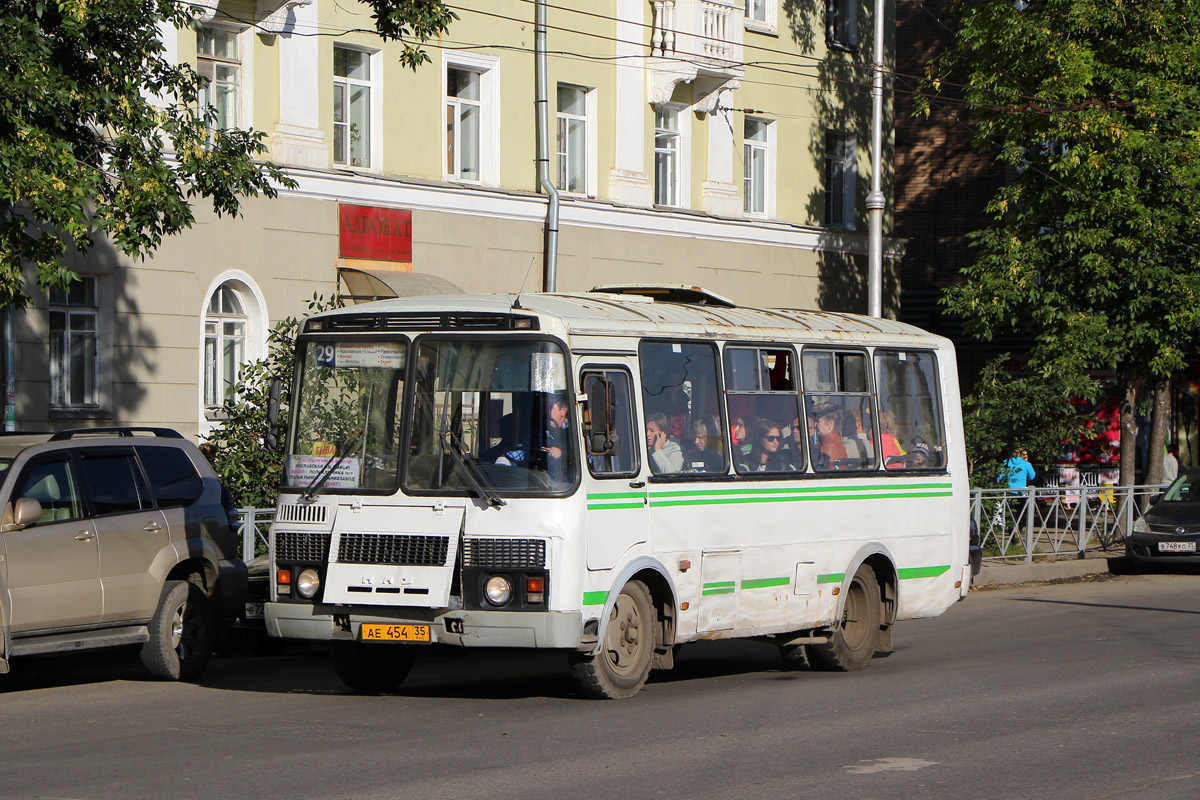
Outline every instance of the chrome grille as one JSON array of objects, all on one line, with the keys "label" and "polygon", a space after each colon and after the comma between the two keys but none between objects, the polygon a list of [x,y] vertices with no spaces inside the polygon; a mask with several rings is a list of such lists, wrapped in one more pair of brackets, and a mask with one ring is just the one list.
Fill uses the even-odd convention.
[{"label": "chrome grille", "polygon": [[276,562],[309,562],[322,563],[326,561],[329,548],[330,533],[323,533],[276,531],[275,536],[275,550],[274,555]]},{"label": "chrome grille", "polygon": [[449,547],[449,537],[437,536],[375,534],[342,533],[337,561],[345,563],[406,565],[411,566],[440,566],[445,564]]},{"label": "chrome grille", "polygon": [[1191,535],[1196,533],[1200,533],[1200,526],[1190,525],[1192,526],[1160,523],[1150,523],[1149,526],[1150,531],[1156,534],[1169,535]]},{"label": "chrome grille", "polygon": [[463,564],[468,567],[501,568],[541,568],[545,566],[546,540],[540,539],[466,538],[463,547]]},{"label": "chrome grille", "polygon": [[284,504],[277,509],[275,520],[282,522],[309,523],[325,523],[327,506],[319,505]]}]

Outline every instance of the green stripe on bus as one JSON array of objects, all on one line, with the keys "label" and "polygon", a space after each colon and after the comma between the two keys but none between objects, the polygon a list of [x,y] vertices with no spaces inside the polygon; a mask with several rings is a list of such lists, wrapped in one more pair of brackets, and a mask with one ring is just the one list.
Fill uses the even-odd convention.
[{"label": "green stripe on bus", "polygon": [[817,576],[817,584],[838,583],[844,581],[845,573],[831,573],[829,574],[821,574]]},{"label": "green stripe on bus", "polygon": [[724,587],[732,587],[736,586],[736,581],[719,581],[704,584],[702,588],[706,589]]},{"label": "green stripe on bus", "polygon": [[726,588],[706,589],[702,591],[702,595],[704,596],[735,593],[735,586]]},{"label": "green stripe on bus", "polygon": [[589,501],[594,501],[645,498],[647,493],[643,492],[626,492],[604,493],[595,493],[586,495]]},{"label": "green stripe on bus", "polygon": [[583,606],[596,605],[602,605],[607,601],[608,591],[592,591],[590,592],[585,592],[583,596]]},{"label": "green stripe on bus", "polygon": [[743,580],[740,587],[744,590],[749,589],[765,588],[776,586],[785,586],[790,584],[790,578],[786,577],[778,577],[774,578],[770,578]]},{"label": "green stripe on bus", "polygon": [[824,496],[738,497],[723,498],[703,497],[692,499],[670,500],[659,500],[651,499],[650,507],[694,506],[736,504],[847,500],[888,499],[899,499],[941,497],[951,497],[953,492],[892,492],[868,494],[843,493]]},{"label": "green stripe on bus", "polygon": [[[952,483],[941,482],[935,483],[907,484],[890,487],[883,487],[878,484],[850,485],[831,485],[816,487],[782,487],[760,488],[658,491],[651,492],[651,498],[710,496],[793,494],[828,492],[851,492],[878,491],[885,488],[890,491],[902,491],[920,489],[952,489]],[[596,496],[588,495],[589,500]]]},{"label": "green stripe on bus", "polygon": [[909,579],[935,577],[940,576],[951,569],[951,565],[935,566],[897,569],[899,579],[903,580]]},{"label": "green stripe on bus", "polygon": [[586,510],[607,510],[630,509],[640,509],[645,508],[645,501],[641,501],[634,503],[603,503],[597,504],[589,503]]}]

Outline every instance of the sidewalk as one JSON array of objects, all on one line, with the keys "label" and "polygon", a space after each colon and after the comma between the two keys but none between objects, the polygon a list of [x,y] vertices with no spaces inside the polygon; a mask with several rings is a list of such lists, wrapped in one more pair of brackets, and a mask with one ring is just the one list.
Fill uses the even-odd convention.
[{"label": "sidewalk", "polygon": [[1110,559],[1116,559],[1123,555],[1118,552],[1088,552],[1084,559],[1072,558],[1055,560],[1037,559],[1031,564],[1016,560],[1010,562],[984,561],[980,574],[973,581],[973,586],[994,586],[1047,581],[1055,579],[1070,578],[1093,574],[1102,574],[1110,572]]}]

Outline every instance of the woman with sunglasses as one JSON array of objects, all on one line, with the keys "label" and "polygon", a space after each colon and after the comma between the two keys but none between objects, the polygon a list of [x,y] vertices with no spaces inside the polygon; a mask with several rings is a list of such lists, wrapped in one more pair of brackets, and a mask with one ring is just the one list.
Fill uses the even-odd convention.
[{"label": "woman with sunglasses", "polygon": [[741,472],[762,472],[791,471],[795,470],[784,450],[780,427],[770,420],[760,419],[756,427],[750,451],[741,466]]}]

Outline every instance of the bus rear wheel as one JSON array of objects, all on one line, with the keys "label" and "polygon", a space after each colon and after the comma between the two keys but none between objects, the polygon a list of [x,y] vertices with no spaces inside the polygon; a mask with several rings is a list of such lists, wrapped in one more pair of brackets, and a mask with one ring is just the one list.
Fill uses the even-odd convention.
[{"label": "bus rear wheel", "polygon": [[825,670],[844,671],[862,670],[870,662],[877,645],[881,622],[880,590],[874,571],[870,566],[863,564],[857,570],[848,588],[845,600],[843,618],[832,632],[827,643],[808,646],[810,659],[817,668]]},{"label": "bus rear wheel", "polygon": [[640,690],[649,675],[653,659],[657,621],[651,595],[645,584],[639,581],[631,581],[623,587],[614,604],[599,653],[584,655],[572,654],[570,661],[571,674],[576,687],[584,696],[600,699],[618,699],[632,697]]},{"label": "bus rear wheel", "polygon": [[354,691],[372,693],[383,693],[393,691],[407,678],[415,659],[411,646],[396,644],[365,644],[354,641],[333,641],[331,645],[331,660],[335,673],[342,682]]}]

